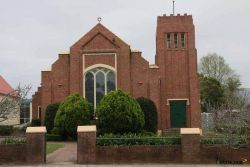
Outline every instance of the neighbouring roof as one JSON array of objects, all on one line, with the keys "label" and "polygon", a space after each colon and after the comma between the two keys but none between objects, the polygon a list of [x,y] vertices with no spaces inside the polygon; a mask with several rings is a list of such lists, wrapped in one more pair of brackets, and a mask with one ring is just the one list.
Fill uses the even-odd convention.
[{"label": "neighbouring roof", "polygon": [[0,75],[0,94],[13,94],[14,92],[14,90],[6,80]]}]

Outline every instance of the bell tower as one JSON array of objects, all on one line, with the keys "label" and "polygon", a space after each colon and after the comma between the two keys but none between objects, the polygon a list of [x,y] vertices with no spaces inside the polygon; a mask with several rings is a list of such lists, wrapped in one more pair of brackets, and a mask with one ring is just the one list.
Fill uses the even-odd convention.
[{"label": "bell tower", "polygon": [[157,18],[156,43],[156,63],[159,67],[161,80],[161,97],[162,127],[168,128],[191,127],[200,127],[200,106],[199,101],[200,97],[199,92],[199,84],[197,70],[197,52],[195,46],[195,29],[192,16],[186,14],[182,15],[178,14],[175,17],[173,14],[169,16],[164,15]]}]

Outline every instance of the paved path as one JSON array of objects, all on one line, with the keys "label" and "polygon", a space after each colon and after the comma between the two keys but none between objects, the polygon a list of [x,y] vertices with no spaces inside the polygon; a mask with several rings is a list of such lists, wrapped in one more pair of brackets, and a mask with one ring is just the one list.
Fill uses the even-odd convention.
[{"label": "paved path", "polygon": [[57,150],[47,155],[47,160],[46,160],[48,164],[71,164],[76,163],[77,159],[77,143],[75,142],[47,142],[50,143],[60,143],[64,144],[64,147]]},{"label": "paved path", "polygon": [[[50,167],[59,167],[63,166],[68,167],[115,167],[119,166],[124,167],[155,167],[249,167],[249,165],[187,165],[181,164],[183,165],[170,164],[160,165],[152,164],[142,165],[144,164],[136,165],[86,165],[70,164],[49,164],[51,165],[45,164],[47,165],[37,165],[41,167],[43,166]],[[29,166],[29,165],[27,166],[32,167],[36,165]],[[22,167],[20,166],[15,166],[18,167]],[[27,167],[26,165],[25,167]]]}]

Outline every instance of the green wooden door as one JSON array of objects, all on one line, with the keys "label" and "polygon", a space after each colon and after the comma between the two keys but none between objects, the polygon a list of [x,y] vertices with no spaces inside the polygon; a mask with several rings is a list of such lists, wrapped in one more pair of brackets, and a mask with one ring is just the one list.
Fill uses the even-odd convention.
[{"label": "green wooden door", "polygon": [[171,128],[177,128],[186,127],[186,101],[170,101],[170,116],[171,124]]}]

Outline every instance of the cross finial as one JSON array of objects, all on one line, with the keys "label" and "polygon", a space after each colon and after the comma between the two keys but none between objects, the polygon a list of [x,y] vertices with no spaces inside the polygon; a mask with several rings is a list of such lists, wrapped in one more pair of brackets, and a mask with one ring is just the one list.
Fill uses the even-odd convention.
[{"label": "cross finial", "polygon": [[99,23],[103,20],[102,19],[101,17],[98,17],[97,20]]}]

